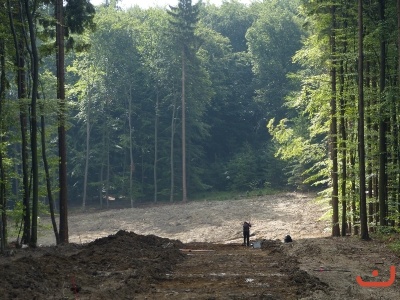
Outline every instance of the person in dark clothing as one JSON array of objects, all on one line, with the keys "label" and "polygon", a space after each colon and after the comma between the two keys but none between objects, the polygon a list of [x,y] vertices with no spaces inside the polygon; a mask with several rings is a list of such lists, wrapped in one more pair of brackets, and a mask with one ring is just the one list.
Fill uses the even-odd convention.
[{"label": "person in dark clothing", "polygon": [[245,221],[243,224],[243,233],[244,241],[244,245],[250,246],[249,240],[250,234],[250,229],[251,225],[250,222]]}]

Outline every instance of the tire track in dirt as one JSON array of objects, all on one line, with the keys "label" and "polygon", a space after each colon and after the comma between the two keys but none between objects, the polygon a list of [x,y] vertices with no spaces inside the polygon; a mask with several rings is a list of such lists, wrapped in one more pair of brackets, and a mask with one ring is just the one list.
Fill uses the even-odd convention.
[{"label": "tire track in dirt", "polygon": [[155,285],[149,292],[138,295],[137,299],[271,299],[285,299],[289,300],[296,299],[300,296],[310,295],[315,290],[327,290],[327,285],[301,271],[298,267],[298,263],[292,260],[279,249],[281,242],[267,241],[262,245],[263,249],[255,249],[236,244],[223,245],[202,243],[187,244],[184,252],[188,256],[186,260],[176,266],[172,273],[168,275],[167,280]]}]

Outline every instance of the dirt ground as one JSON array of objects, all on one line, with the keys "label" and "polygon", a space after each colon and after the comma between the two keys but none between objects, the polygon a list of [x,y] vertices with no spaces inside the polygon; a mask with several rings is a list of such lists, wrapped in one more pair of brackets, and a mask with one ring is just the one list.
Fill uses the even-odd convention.
[{"label": "dirt ground", "polygon": [[[40,248],[32,249],[10,249],[6,256],[0,256],[0,299],[271,299],[400,299],[400,257],[389,251],[384,243],[374,240],[366,242],[356,237],[330,238],[329,222],[322,218],[329,206],[314,203],[312,195],[289,193],[278,195],[239,200],[190,202],[186,204],[158,205],[134,208],[116,209],[112,204],[108,210],[70,213],[69,220],[70,244],[55,247],[51,229],[41,229],[39,237]],[[390,266],[395,266],[397,271],[394,282],[391,286],[370,288],[360,286],[355,279],[360,275],[363,281],[381,282],[390,280]],[[241,223],[245,220],[252,222],[251,241],[255,247],[243,247]],[[293,243],[282,243],[283,239],[289,233],[293,239]],[[44,228],[48,227],[49,219],[42,217],[40,221]]]}]

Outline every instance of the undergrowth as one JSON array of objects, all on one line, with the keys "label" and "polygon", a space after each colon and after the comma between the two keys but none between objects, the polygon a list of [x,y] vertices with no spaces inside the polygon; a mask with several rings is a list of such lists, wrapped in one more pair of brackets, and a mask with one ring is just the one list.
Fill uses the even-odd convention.
[{"label": "undergrowth", "polygon": [[373,237],[385,243],[389,249],[395,253],[396,255],[400,255],[400,228],[392,227],[377,227],[377,232],[373,234]]}]

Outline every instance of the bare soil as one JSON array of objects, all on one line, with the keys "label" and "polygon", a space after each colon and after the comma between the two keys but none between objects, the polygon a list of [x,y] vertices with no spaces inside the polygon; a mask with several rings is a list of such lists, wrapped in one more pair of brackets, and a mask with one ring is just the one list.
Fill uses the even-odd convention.
[{"label": "bare soil", "polygon": [[[312,195],[290,193],[279,195],[228,201],[208,201],[118,209],[114,203],[109,209],[70,213],[69,220],[70,244],[56,246],[50,229],[42,229],[39,238],[40,247],[33,249],[10,249],[5,256],[0,256],[0,299],[290,299],[400,299],[400,257],[389,250],[385,244],[376,240],[362,241],[356,237],[330,238],[329,222],[322,218],[329,209],[327,205],[315,204]],[[393,284],[385,288],[366,288],[358,285],[356,278],[359,274],[364,281],[387,281],[390,277],[390,266],[396,266],[398,273]],[[255,247],[243,247],[241,223],[246,220],[252,222],[251,241]],[[283,239],[289,233],[293,239],[293,243],[283,243]],[[40,221],[44,228],[50,223],[43,216]],[[373,270],[379,270],[379,276],[372,276]]]}]

